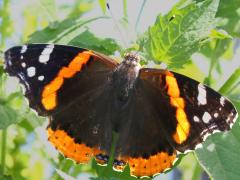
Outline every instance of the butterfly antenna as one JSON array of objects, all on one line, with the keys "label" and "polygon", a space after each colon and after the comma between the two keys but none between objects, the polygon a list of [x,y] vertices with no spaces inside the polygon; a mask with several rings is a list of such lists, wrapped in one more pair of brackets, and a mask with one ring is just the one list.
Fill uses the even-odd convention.
[{"label": "butterfly antenna", "polygon": [[109,12],[113,21],[113,22],[115,25],[117,29],[117,30],[119,33],[124,46],[126,47],[124,48],[127,48],[127,44],[125,39],[119,26],[115,18],[115,17],[112,12],[110,8],[109,3],[106,4],[106,5]]}]

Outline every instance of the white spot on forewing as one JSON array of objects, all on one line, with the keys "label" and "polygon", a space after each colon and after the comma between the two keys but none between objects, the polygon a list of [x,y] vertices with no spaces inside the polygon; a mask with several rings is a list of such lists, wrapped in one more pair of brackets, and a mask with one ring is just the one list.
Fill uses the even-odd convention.
[{"label": "white spot on forewing", "polygon": [[194,116],[193,119],[195,122],[200,122],[200,119],[196,116]]},{"label": "white spot on forewing", "polygon": [[213,144],[210,144],[207,146],[207,150],[211,152],[213,152],[215,148],[215,144],[211,143]]},{"label": "white spot on forewing", "polygon": [[207,103],[206,94],[206,90],[204,86],[200,83],[198,85],[198,95],[197,99],[198,101],[198,105],[206,105]]},{"label": "white spot on forewing", "polygon": [[38,80],[41,81],[45,80],[44,79],[44,76],[38,76]]},{"label": "white spot on forewing", "polygon": [[203,115],[202,119],[204,123],[209,123],[209,121],[210,121],[212,117],[211,116],[208,112],[205,112]]},{"label": "white spot on forewing", "polygon": [[20,59],[23,59],[23,56],[21,55]]},{"label": "white spot on forewing", "polygon": [[223,97],[221,97],[220,99],[220,103],[223,107],[225,103],[225,98]]},{"label": "white spot on forewing", "polygon": [[218,113],[214,113],[214,117],[216,118],[220,115]]},{"label": "white spot on forewing", "polygon": [[54,45],[52,44],[50,44],[46,46],[43,50],[39,58],[39,62],[42,63],[47,63],[49,61],[50,55],[52,52],[54,48]]},{"label": "white spot on forewing", "polygon": [[26,67],[26,63],[24,62],[22,62],[21,65],[24,69]]},{"label": "white spot on forewing", "polygon": [[27,69],[27,73],[28,77],[32,77],[35,76],[36,72],[36,68],[34,67],[30,67],[28,68]]},{"label": "white spot on forewing", "polygon": [[23,45],[20,53],[22,54],[26,52],[27,50],[27,45]]}]

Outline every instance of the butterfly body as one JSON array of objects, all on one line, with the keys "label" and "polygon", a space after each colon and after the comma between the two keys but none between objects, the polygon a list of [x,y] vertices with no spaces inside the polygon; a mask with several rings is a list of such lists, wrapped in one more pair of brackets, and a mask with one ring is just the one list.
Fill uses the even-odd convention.
[{"label": "butterfly body", "polygon": [[90,50],[70,46],[46,44],[31,44],[11,48],[5,52],[5,68],[9,75],[18,77],[26,90],[25,95],[29,101],[30,107],[37,111],[39,115],[48,117],[50,121],[48,128],[49,140],[61,153],[79,163],[87,163],[93,156],[101,164],[106,164],[110,155],[110,151],[113,138],[113,132],[118,132],[118,137],[115,149],[115,159],[113,165],[115,169],[121,170],[129,163],[131,175],[140,176],[151,176],[171,168],[176,160],[179,152],[183,153],[194,149],[204,141],[206,137],[217,131],[229,131],[237,118],[237,111],[229,100],[210,88],[192,79],[180,74],[166,70],[143,68],[139,65],[139,57],[133,53],[127,54],[121,64],[104,55]]}]

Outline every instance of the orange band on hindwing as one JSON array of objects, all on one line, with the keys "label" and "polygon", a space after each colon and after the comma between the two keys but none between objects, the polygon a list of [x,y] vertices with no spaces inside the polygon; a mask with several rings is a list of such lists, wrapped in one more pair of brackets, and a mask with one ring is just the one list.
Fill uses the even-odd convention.
[{"label": "orange band on hindwing", "polygon": [[84,64],[85,64],[89,61],[90,57],[92,54],[92,52],[88,51],[84,51],[80,53],[69,63],[68,67],[65,67],[61,68],[56,77],[48,84],[43,88],[42,97],[41,101],[43,106],[46,110],[52,110],[56,107],[57,103],[57,91],[61,88],[63,84],[65,79],[70,78],[72,78],[77,72],[81,71],[82,68]]},{"label": "orange band on hindwing", "polygon": [[119,160],[117,161],[122,161],[124,162],[122,167],[120,166],[115,166],[114,168],[118,170],[123,170],[123,169],[125,165],[124,163],[128,163],[130,168],[130,174],[138,177],[147,176],[152,176],[156,174],[160,173],[172,167],[173,163],[176,158],[176,152],[175,152],[171,155],[170,155],[166,152],[159,152],[158,154],[152,155],[147,158],[137,157],[139,158],[134,158],[130,157],[126,158],[118,158]]},{"label": "orange band on hindwing", "polygon": [[167,92],[170,97],[170,102],[172,106],[176,107],[176,114],[177,124],[176,131],[173,135],[173,138],[176,143],[181,144],[186,140],[189,134],[190,128],[190,124],[187,118],[187,116],[184,110],[185,106],[184,98],[180,97],[180,89],[179,89],[177,81],[173,74],[170,72],[168,72],[166,76],[166,84],[168,89]]},{"label": "orange band on hindwing", "polygon": [[80,144],[75,142],[73,138],[68,135],[64,130],[53,130],[50,128],[47,129],[48,133],[48,139],[55,147],[58,150],[66,157],[71,159],[77,162],[78,163],[88,163],[94,155],[95,156],[96,156],[100,154],[105,154],[105,153],[97,148],[92,148],[83,143]]}]

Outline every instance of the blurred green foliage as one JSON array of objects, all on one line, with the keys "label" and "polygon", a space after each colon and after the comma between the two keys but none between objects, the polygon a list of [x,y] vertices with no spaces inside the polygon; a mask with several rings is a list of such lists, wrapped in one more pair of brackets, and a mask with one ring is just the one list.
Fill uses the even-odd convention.
[{"label": "blurred green foliage", "polygon": [[[137,42],[131,42],[129,49],[138,49],[145,60],[145,64],[153,61],[157,64],[163,62],[176,71],[203,82],[216,89],[216,83],[224,76],[226,71],[222,64],[227,61],[231,61],[239,47],[240,29],[240,0],[181,0],[166,14],[159,13],[155,22],[142,34],[138,34]],[[129,167],[126,167],[123,173],[113,171],[111,164],[105,167],[98,166],[94,160],[87,165],[77,165],[70,160],[65,158],[49,147],[45,135],[46,120],[39,117],[29,109],[18,84],[13,82],[3,71],[3,60],[1,54],[0,65],[0,127],[1,131],[0,138],[0,180],[21,180],[25,179],[34,180],[50,179],[55,180],[76,178],[84,172],[89,174],[94,179],[136,179],[129,175]],[[110,18],[107,14],[106,0],[75,0],[72,4],[49,0],[38,0],[34,3],[24,4],[24,7],[19,10],[23,20],[22,29],[18,29],[18,22],[14,19],[13,6],[16,0],[1,0],[0,5],[0,40],[2,50],[11,45],[26,43],[56,43],[73,45],[88,48],[112,56],[116,51],[123,55],[124,49],[117,40],[111,38],[99,37],[95,35],[98,29],[90,29],[89,26],[101,20],[106,22]],[[183,179],[199,179],[204,168],[213,179],[240,179],[239,169],[240,159],[238,155],[240,147],[239,122],[237,122],[231,131],[225,134],[216,134],[210,137],[204,144],[202,149],[181,158],[178,167],[181,171]],[[240,69],[239,64],[235,71],[229,68],[231,77],[220,87],[220,92],[232,100],[240,112]],[[125,23],[123,28],[127,29],[129,16],[128,12],[134,7],[128,6],[128,0],[123,0],[122,19]],[[195,53],[205,57],[200,60],[208,63],[208,71],[206,75],[194,60]],[[97,8],[101,8],[102,14],[89,18],[83,16]],[[145,4],[151,2],[143,1],[136,22],[135,29],[140,21]],[[209,145],[214,146],[213,151],[209,152]],[[9,93],[9,84],[13,85]]]}]

